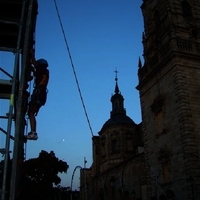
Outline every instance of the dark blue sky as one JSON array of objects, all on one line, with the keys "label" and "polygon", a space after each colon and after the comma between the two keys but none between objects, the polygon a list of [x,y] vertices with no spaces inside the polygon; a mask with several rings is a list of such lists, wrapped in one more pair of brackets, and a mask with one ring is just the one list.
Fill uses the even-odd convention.
[{"label": "dark blue sky", "polygon": [[[103,125],[110,117],[111,106],[110,97],[114,93],[115,81],[115,70],[119,70],[118,77],[119,88],[125,100],[124,105],[128,115],[137,123],[141,122],[141,116],[139,98],[138,92],[135,88],[138,83],[137,71],[138,67],[138,57],[143,55],[142,42],[143,23],[142,14],[140,8],[142,0],[56,0],[62,23],[71,53],[72,59],[86,109],[93,133],[97,135]],[[37,19],[36,32],[36,59],[43,58],[48,59],[49,65],[50,75],[48,99],[46,105],[42,107],[37,117],[37,129],[39,136],[38,141],[28,141],[26,154],[27,158],[37,157],[41,150],[54,151],[56,156],[67,161],[70,167],[67,175],[62,175],[62,185],[66,186],[70,186],[72,173],[77,164],[83,166],[84,156],[87,160],[87,167],[90,167],[92,160],[92,145],[91,140],[92,136],[84,111],[77,86],[59,21],[53,0],[38,0],[39,7]],[[12,72],[9,63],[11,58],[0,51],[0,66],[7,66],[7,70]],[[79,185],[79,173],[75,173],[73,189],[77,189]],[[5,136],[0,135],[1,146],[4,146]],[[3,110],[5,106],[1,106],[0,109]],[[5,129],[5,123],[1,124]]]}]

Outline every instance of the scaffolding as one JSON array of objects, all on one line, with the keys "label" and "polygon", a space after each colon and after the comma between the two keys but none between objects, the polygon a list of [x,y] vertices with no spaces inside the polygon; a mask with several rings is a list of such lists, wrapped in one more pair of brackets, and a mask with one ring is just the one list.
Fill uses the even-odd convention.
[{"label": "scaffolding", "polygon": [[[13,69],[13,73],[11,76],[2,65],[0,68],[0,73],[4,73],[8,79],[0,79],[0,100],[9,100],[8,113],[0,115],[0,120],[7,120],[7,129],[0,127],[0,132],[6,135],[5,147],[0,147],[0,151],[4,156],[4,161],[3,176],[1,193],[1,200],[9,199],[13,200],[17,199],[16,195],[18,190],[20,189],[20,166],[24,160],[24,132],[26,124],[25,117],[26,113],[24,107],[26,104],[26,93],[29,70],[29,49],[34,49],[35,39],[35,30],[38,6],[37,0],[0,0],[0,51],[4,51],[9,53],[14,54]],[[8,171],[7,171],[10,159],[10,154],[12,151],[12,162],[11,179],[8,175]],[[14,140],[14,146],[12,150],[10,150],[10,140]],[[10,184],[10,188],[7,187],[8,181]],[[11,135],[13,131],[14,135]]]}]

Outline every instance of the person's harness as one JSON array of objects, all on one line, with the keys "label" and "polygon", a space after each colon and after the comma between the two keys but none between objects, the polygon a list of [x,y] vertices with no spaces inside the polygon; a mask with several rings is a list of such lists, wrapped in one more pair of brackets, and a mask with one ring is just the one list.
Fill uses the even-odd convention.
[{"label": "person's harness", "polygon": [[39,70],[34,73],[35,77],[34,88],[31,99],[35,102],[33,103],[39,104],[41,106],[45,105],[47,97],[48,89],[47,91],[47,86],[49,77],[49,73],[47,69],[41,69],[43,70]]}]

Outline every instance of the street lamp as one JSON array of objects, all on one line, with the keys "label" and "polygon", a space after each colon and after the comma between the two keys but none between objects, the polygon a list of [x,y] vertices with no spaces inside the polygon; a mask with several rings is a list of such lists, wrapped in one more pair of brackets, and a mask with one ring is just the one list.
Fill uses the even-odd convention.
[{"label": "street lamp", "polygon": [[116,181],[114,177],[111,177],[110,180],[110,185],[112,189],[112,199],[114,200],[114,193],[115,181]]}]

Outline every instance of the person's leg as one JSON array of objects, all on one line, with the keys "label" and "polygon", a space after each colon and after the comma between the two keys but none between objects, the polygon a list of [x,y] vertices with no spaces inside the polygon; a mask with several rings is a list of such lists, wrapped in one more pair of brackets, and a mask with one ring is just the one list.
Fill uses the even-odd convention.
[{"label": "person's leg", "polygon": [[36,121],[35,114],[32,112],[30,112],[29,115],[30,124],[31,132],[36,132]]},{"label": "person's leg", "polygon": [[34,104],[32,101],[31,103],[30,101],[28,114],[29,118],[31,131],[28,133],[27,138],[28,139],[33,140],[37,140],[38,137],[36,131],[36,122],[35,113],[36,113],[38,109],[37,108],[37,104]]}]

